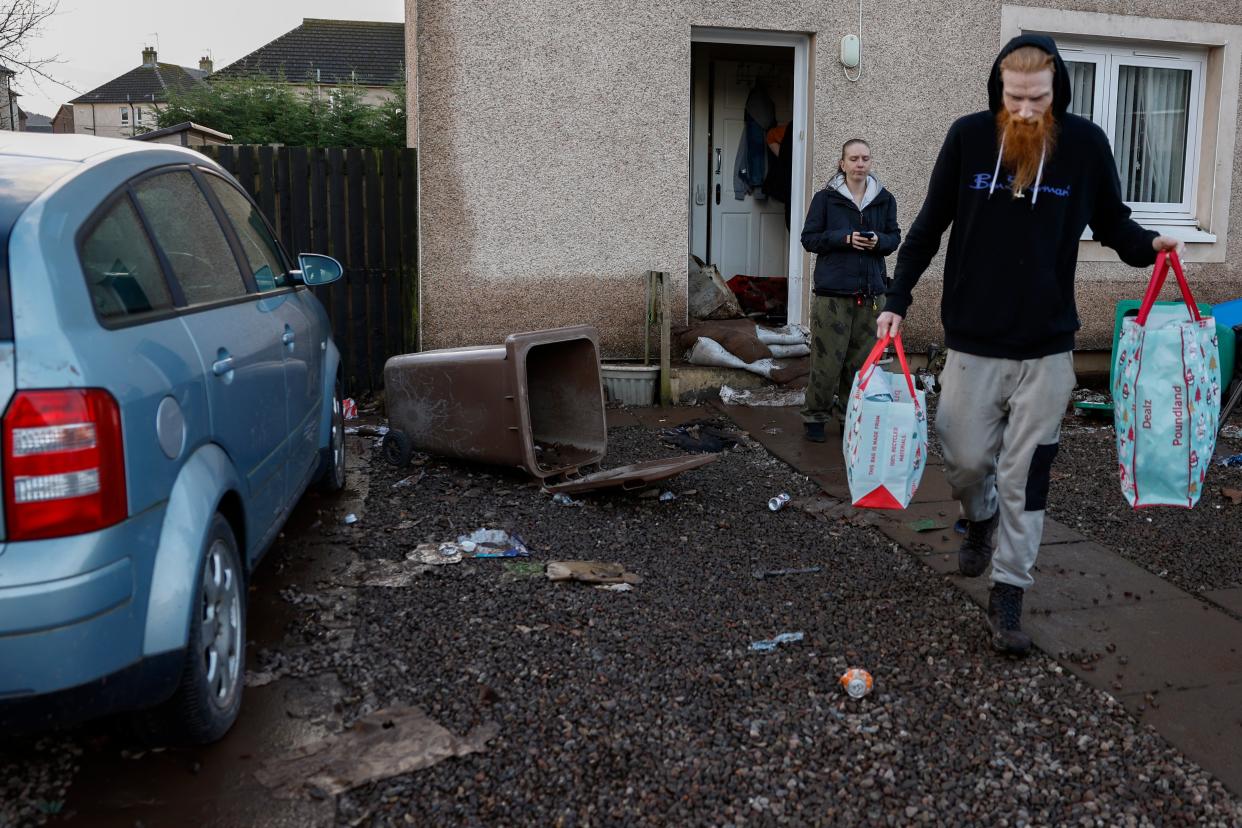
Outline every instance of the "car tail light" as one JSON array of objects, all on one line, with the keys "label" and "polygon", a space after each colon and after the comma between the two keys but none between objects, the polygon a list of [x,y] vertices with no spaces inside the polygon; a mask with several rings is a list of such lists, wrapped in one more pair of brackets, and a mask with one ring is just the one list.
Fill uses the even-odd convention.
[{"label": "car tail light", "polygon": [[116,401],[108,392],[98,389],[67,389],[57,390],[21,391],[14,396],[3,419],[3,474],[7,539],[11,541],[56,537],[95,531],[122,521],[127,515],[124,458],[120,413]]}]

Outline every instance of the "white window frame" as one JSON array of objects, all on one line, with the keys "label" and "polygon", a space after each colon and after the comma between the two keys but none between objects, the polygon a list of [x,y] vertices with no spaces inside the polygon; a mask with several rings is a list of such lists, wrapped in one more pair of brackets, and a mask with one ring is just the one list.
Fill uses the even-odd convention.
[{"label": "white window frame", "polygon": [[1093,103],[1092,120],[1104,130],[1115,152],[1116,91],[1120,66],[1129,66],[1180,69],[1191,73],[1187,122],[1186,155],[1183,177],[1183,199],[1177,203],[1151,202],[1128,202],[1136,222],[1172,225],[1195,226],[1198,222],[1195,212],[1203,122],[1204,80],[1207,58],[1207,50],[1169,47],[1163,44],[1144,44],[1137,42],[1110,44],[1065,38],[1057,42],[1064,60],[1095,65],[1095,97]]},{"label": "white window frame", "polygon": [[130,123],[129,107],[125,106],[119,107],[120,115],[120,122],[122,126],[128,126]]},{"label": "white window frame", "polygon": [[144,116],[143,109],[140,105],[136,109],[136,117],[135,121],[137,125],[142,125]]}]

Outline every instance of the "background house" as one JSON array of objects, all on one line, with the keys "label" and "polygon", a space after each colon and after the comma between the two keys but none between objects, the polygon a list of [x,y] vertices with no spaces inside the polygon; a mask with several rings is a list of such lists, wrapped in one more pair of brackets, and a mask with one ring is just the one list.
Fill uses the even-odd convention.
[{"label": "background house", "polygon": [[58,134],[71,133],[75,132],[74,125],[74,107],[70,104],[62,104],[55,115],[52,120],[52,132]]},{"label": "background house", "polygon": [[16,101],[18,95],[12,88],[12,81],[15,76],[15,72],[0,64],[0,130],[20,131],[20,111]]},{"label": "background house", "polygon": [[[1237,297],[1242,287],[1242,143],[1237,142],[1242,6],[1210,0],[1188,0],[1177,8],[1178,19],[1159,19],[1168,8],[1146,0],[1126,4],[1123,16],[1111,0],[1040,0],[1037,8],[988,0],[964,0],[948,12],[943,2],[915,0],[876,12],[806,0],[765,0],[748,4],[674,0],[661,4],[588,4],[570,15],[554,0],[423,3],[407,0],[411,66],[417,66],[410,88],[420,154],[420,323],[424,348],[493,342],[514,330],[583,322],[597,324],[608,356],[632,356],[641,350],[644,270],[670,271],[683,318],[688,253],[755,276],[789,276],[791,317],[806,320],[812,259],[797,244],[805,205],[833,172],[842,142],[855,135],[871,139],[878,175],[895,195],[903,229],[913,222],[945,132],[956,117],[987,107],[985,81],[1000,44],[1021,31],[1052,33],[1065,49],[1076,91],[1075,111],[1095,119],[1110,135],[1122,164],[1122,179],[1142,223],[1188,239],[1191,279],[1205,302]],[[779,117],[793,122],[793,227],[753,196],[735,199],[732,170],[747,95],[758,84],[767,90]],[[1078,288],[1082,348],[1109,348],[1116,300],[1140,296],[1148,274],[1120,265],[1112,253],[1086,238],[1081,242]],[[939,340],[939,259],[921,282],[907,328],[914,345]],[[861,34],[862,64],[858,69],[841,65],[842,37]]]},{"label": "background house", "polygon": [[35,113],[23,113],[26,117],[24,131],[43,133],[53,133],[52,119],[46,116]]},{"label": "background house", "polygon": [[305,18],[301,25],[214,73],[213,78],[241,78],[255,76],[288,82],[296,91],[307,92],[354,84],[363,90],[363,104],[374,105],[383,102],[405,79],[405,45],[404,24],[396,23]]},{"label": "background house", "polygon": [[195,69],[158,61],[156,49],[147,46],[142,53],[142,65],[71,101],[73,108],[72,124],[75,132],[107,137],[128,138],[154,128],[159,105],[167,102],[169,90],[184,88],[200,82],[210,71],[210,62],[204,57],[199,69]]}]

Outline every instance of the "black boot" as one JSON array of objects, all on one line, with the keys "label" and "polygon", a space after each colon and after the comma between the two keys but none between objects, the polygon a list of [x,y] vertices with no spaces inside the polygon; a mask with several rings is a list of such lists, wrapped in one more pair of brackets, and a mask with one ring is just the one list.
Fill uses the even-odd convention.
[{"label": "black boot", "polygon": [[993,544],[992,539],[998,523],[999,511],[986,521],[975,522],[967,520],[965,537],[960,545],[958,559],[959,573],[968,577],[976,577],[985,572],[991,560],[993,552]]},{"label": "black boot", "polygon": [[814,442],[822,443],[826,441],[825,423],[821,422],[806,422],[804,425],[805,431],[804,435],[806,440]]},{"label": "black boot", "polygon": [[1032,646],[1031,638],[1021,630],[1020,623],[1024,590],[1009,584],[997,582],[991,588],[988,608],[987,623],[992,636],[991,641],[992,647],[997,651],[1011,655],[1025,656]]}]

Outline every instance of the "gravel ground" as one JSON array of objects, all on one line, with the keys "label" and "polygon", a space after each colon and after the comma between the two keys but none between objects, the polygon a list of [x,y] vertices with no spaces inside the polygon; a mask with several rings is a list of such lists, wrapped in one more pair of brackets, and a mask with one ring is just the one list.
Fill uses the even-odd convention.
[{"label": "gravel ground", "polygon": [[52,815],[62,810],[67,792],[76,771],[81,750],[71,736],[57,734],[43,737],[22,737],[15,741],[7,739],[0,740],[0,826],[28,826],[41,825]]},{"label": "gravel ground", "polygon": [[[1118,479],[1114,430],[1108,418],[1070,416],[1064,421],[1060,451],[1054,464],[1048,509],[1051,517],[1072,527],[1154,573],[1163,573],[1171,583],[1192,593],[1242,586],[1242,506],[1222,494],[1222,489],[1236,490],[1242,498],[1242,467],[1212,466],[1201,501],[1192,509],[1162,508],[1131,509],[1122,495]],[[1242,439],[1220,438],[1216,450],[1218,458],[1242,453]]]},{"label": "gravel ground", "polygon": [[[1242,821],[1242,803],[1105,695],[1087,687],[1041,653],[1019,662],[995,656],[986,647],[980,611],[957,590],[870,528],[817,519],[795,508],[769,513],[764,502],[774,492],[811,495],[815,487],[748,440],[710,466],[684,474],[664,487],[680,495],[670,503],[627,494],[593,496],[580,508],[557,506],[519,475],[431,460],[398,472],[375,460],[366,514],[358,524],[324,531],[353,534],[352,548],[360,557],[399,560],[418,542],[447,540],[481,526],[516,530],[534,550],[533,562],[569,557],[618,561],[646,579],[630,593],[605,592],[577,583],[551,583],[511,561],[481,560],[436,568],[405,588],[361,588],[356,603],[325,595],[294,595],[306,648],[264,655],[268,662],[299,675],[333,670],[345,689],[339,708],[347,721],[381,707],[414,704],[458,734],[492,720],[501,730],[486,752],[357,789],[338,800],[339,825],[637,824],[1235,825]],[[675,453],[649,431],[637,427],[611,429],[607,466]],[[858,665],[875,674],[875,692],[860,701],[847,698],[835,682],[846,667]],[[326,615],[357,626],[352,648],[330,652],[318,646]],[[749,651],[750,642],[797,630],[806,638],[767,654]],[[755,568],[815,566],[823,573],[756,580]],[[427,474],[416,487],[390,487],[419,468]]]}]

